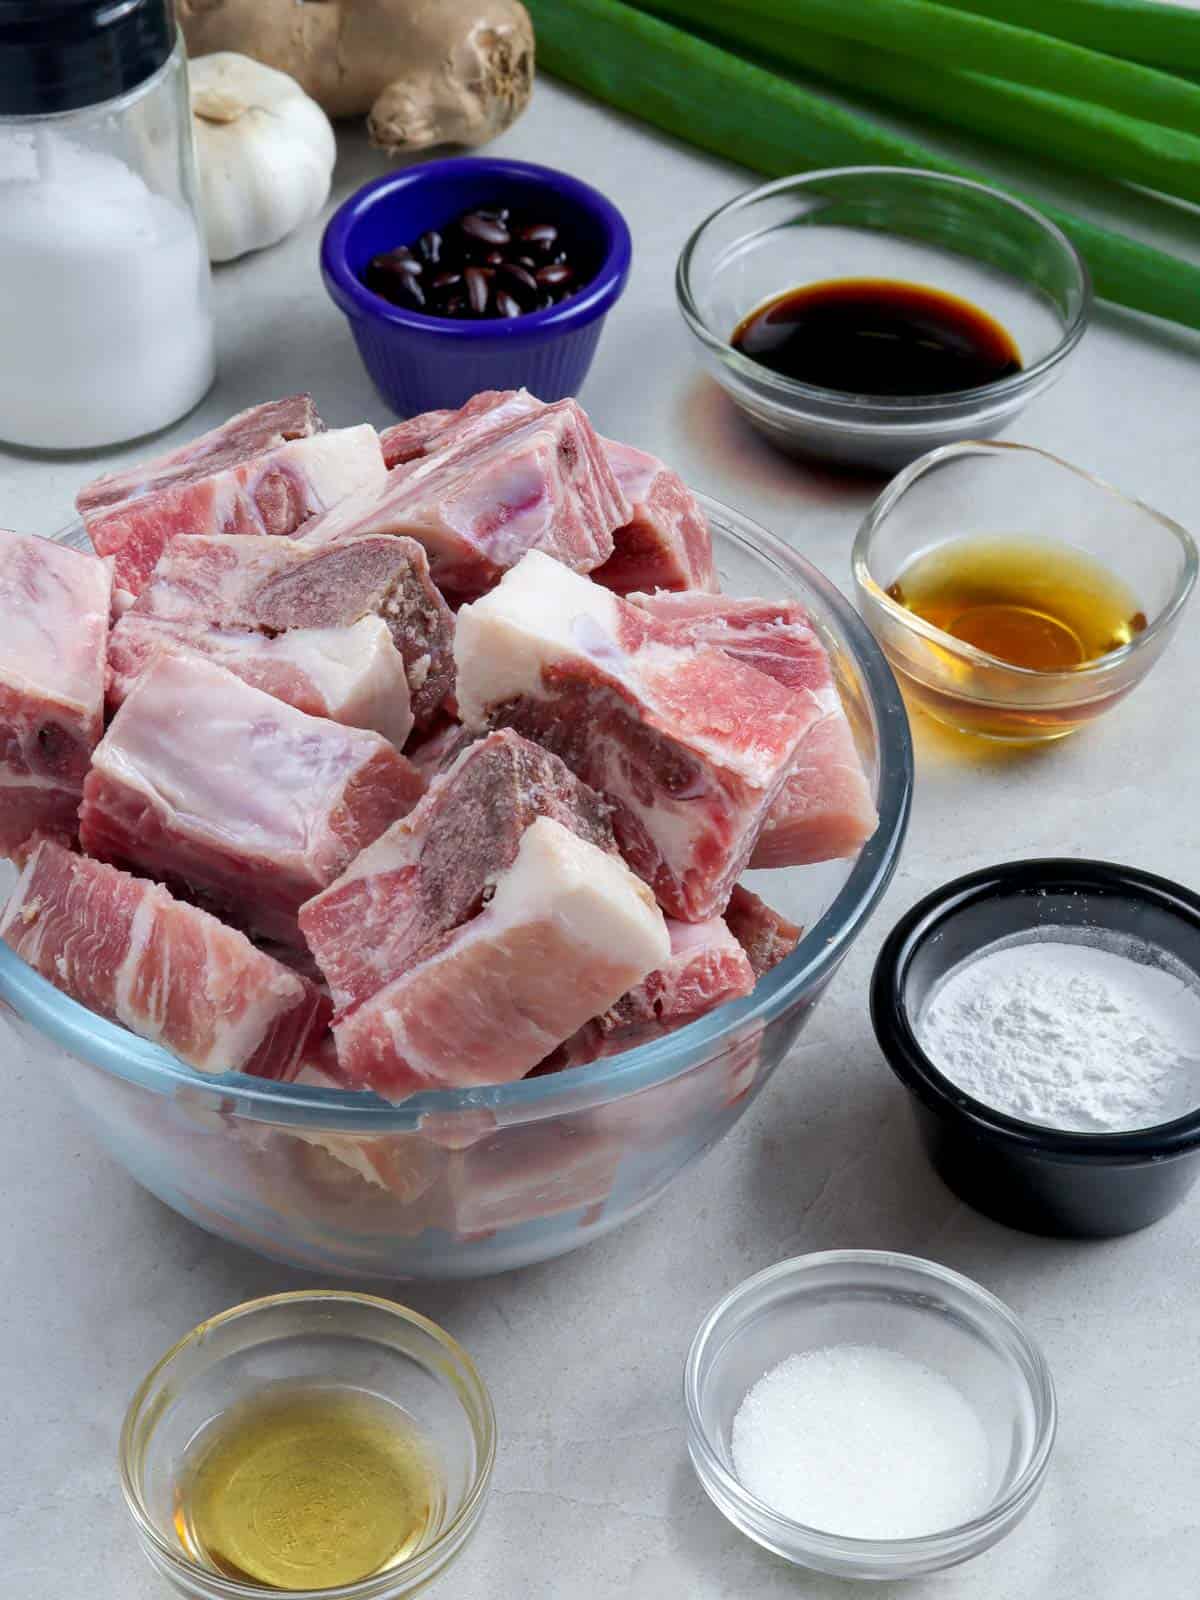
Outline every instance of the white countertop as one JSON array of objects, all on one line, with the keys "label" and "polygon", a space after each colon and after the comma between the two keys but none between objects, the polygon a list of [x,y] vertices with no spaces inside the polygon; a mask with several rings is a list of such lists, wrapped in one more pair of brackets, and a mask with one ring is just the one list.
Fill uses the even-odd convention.
[{"label": "white countertop", "polygon": [[[906,1600],[1179,1600],[1197,1593],[1200,1549],[1200,1195],[1145,1234],[1105,1243],[1054,1242],[1013,1233],[974,1214],[943,1189],[918,1148],[905,1097],[878,1055],[867,1016],[866,984],[878,943],[904,907],[947,877],[1006,858],[1050,852],[1108,857],[1200,884],[1199,614],[1194,609],[1176,644],[1145,686],[1095,728],[1042,751],[975,754],[919,721],[917,798],[908,842],[891,892],[814,1015],[796,1051],[736,1130],[648,1213],[605,1240],[556,1262],[477,1284],[407,1286],[398,1294],[445,1324],[474,1353],[495,1395],[501,1434],[493,1500],[476,1541],[435,1592],[461,1600],[715,1600],[743,1596],[849,1600],[860,1588],[795,1572],[741,1538],[703,1497],[685,1456],[680,1385],[683,1356],[699,1319],[726,1288],[789,1254],[840,1246],[892,1248],[929,1256],[978,1278],[1024,1316],[1045,1349],[1058,1385],[1062,1425],[1046,1488],[1034,1511],[1007,1541],[972,1564],[904,1588]],[[101,1153],[42,1064],[13,1056],[6,1036],[0,1178],[7,1222],[0,1240],[0,1591],[12,1600],[146,1600],[166,1593],[139,1555],[116,1485],[115,1438],[130,1391],[160,1351],[204,1317],[245,1298],[317,1281],[216,1240],[164,1209]],[[661,453],[702,489],[765,521],[846,587],[850,541],[873,490],[793,463],[761,444],[695,369],[673,299],[676,253],[694,222],[751,180],[543,82],[529,114],[492,149],[557,163],[598,183],[628,214],[637,251],[631,287],[611,318],[582,398],[601,430]],[[1200,338],[1102,312],[1060,384],[1008,432],[1067,456],[1193,526],[1200,422]],[[221,376],[204,405],[163,443],[184,438],[267,396],[310,387],[331,424],[388,420],[317,277],[315,224],[282,246],[217,273]],[[66,522],[80,481],[141,450],[80,459],[0,454],[0,523],[46,533]],[[385,168],[382,158],[345,136],[334,199]],[[864,1600],[900,1595],[900,1586],[860,1586]]]}]

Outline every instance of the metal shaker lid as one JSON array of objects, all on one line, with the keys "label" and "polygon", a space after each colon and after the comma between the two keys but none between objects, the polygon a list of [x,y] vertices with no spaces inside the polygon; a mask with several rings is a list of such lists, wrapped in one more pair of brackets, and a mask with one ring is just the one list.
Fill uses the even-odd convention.
[{"label": "metal shaker lid", "polygon": [[156,72],[170,56],[176,35],[170,0],[0,0],[0,116],[47,115],[68,112],[107,101],[129,92]]}]

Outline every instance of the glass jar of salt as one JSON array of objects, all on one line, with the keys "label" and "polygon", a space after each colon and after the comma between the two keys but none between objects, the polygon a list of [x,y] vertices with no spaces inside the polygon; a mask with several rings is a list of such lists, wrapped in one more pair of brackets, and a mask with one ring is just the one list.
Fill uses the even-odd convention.
[{"label": "glass jar of salt", "polygon": [[211,385],[214,369],[209,267],[199,217],[185,58],[168,0],[0,0],[0,442],[41,449],[91,449],[126,441],[163,428],[190,410]]}]

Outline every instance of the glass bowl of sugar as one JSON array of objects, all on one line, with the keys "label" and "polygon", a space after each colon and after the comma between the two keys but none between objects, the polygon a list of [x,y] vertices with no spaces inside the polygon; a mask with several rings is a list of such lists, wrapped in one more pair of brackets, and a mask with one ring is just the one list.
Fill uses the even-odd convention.
[{"label": "glass bowl of sugar", "polygon": [[1011,862],[955,879],[920,902],[903,917],[881,948],[872,983],[871,1008],[877,1039],[890,1066],[909,1093],[920,1136],[935,1169],[961,1199],[1000,1222],[1029,1232],[1066,1237],[1106,1237],[1129,1233],[1159,1220],[1179,1204],[1200,1177],[1200,897],[1180,885],[1134,868],[1089,860],[1047,859]]},{"label": "glass bowl of sugar", "polygon": [[976,1556],[1006,1535],[1027,1512],[1040,1491],[1055,1435],[1056,1411],[1052,1379],[1039,1349],[1013,1313],[978,1283],[930,1261],[891,1252],[840,1249],[787,1260],[744,1281],[713,1309],[694,1338],[684,1373],[689,1452],[701,1484],[717,1507],[743,1534],[793,1564],[843,1578],[896,1579],[931,1573]]}]

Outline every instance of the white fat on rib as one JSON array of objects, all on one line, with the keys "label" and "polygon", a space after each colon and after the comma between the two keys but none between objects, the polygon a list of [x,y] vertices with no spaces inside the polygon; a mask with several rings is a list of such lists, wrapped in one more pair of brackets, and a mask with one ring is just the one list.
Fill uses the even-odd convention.
[{"label": "white fat on rib", "polygon": [[385,621],[368,615],[349,627],[294,629],[273,638],[254,634],[224,634],[215,628],[205,637],[205,654],[237,671],[239,661],[252,665],[258,660],[264,667],[292,668],[311,684],[325,705],[321,713],[343,724],[377,731],[399,748],[413,728],[408,682],[403,661]]},{"label": "white fat on rib", "polygon": [[551,918],[572,946],[582,951],[593,950],[611,960],[615,952],[643,974],[663,964],[670,955],[670,939],[664,918],[650,891],[620,858],[583,839],[558,822],[545,816],[534,819],[523,835],[513,865],[499,876],[487,916],[493,930]]},{"label": "white fat on rib", "polygon": [[352,492],[360,490],[380,492],[388,479],[377,432],[369,423],[354,427],[313,434],[286,447],[300,464],[313,501],[319,509],[328,507]]},{"label": "white fat on rib", "polygon": [[459,715],[468,727],[483,728],[491,707],[518,696],[540,694],[542,669],[565,657],[589,656],[614,676],[620,671],[621,659],[618,604],[612,593],[539,551],[529,551],[489,594],[458,612],[455,642]]}]

